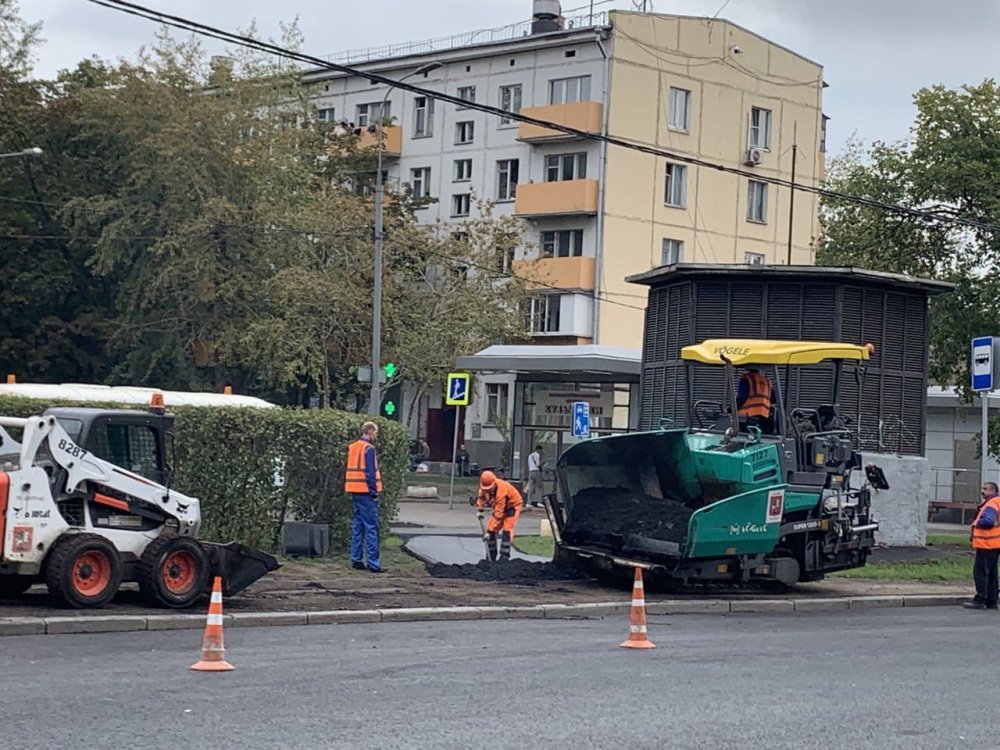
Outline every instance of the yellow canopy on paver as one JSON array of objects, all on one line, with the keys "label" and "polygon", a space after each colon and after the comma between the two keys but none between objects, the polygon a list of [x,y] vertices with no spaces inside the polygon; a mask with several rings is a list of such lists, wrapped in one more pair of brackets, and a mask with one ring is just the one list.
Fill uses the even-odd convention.
[{"label": "yellow canopy on paver", "polygon": [[858,345],[834,342],[821,342],[743,339],[708,339],[699,344],[684,347],[681,351],[682,360],[718,365],[725,364],[725,359],[738,366],[759,364],[764,365],[801,365],[816,364],[826,360],[868,360],[873,349],[871,345]]}]

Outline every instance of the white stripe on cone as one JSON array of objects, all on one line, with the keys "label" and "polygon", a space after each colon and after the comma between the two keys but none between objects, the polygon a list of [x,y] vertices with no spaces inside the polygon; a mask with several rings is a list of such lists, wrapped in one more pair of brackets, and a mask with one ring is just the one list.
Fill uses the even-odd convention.
[{"label": "white stripe on cone", "polygon": [[209,614],[207,618],[207,625],[216,625],[220,626],[223,625],[223,614]]},{"label": "white stripe on cone", "polygon": [[210,603],[215,604],[222,604],[222,596],[221,592],[213,591],[210,599]]},{"label": "white stripe on cone", "polygon": [[630,625],[630,633],[641,633],[645,634],[647,631],[646,625]]},{"label": "white stripe on cone", "polygon": [[631,607],[645,607],[645,602],[644,598],[642,599],[634,599],[633,598]]}]

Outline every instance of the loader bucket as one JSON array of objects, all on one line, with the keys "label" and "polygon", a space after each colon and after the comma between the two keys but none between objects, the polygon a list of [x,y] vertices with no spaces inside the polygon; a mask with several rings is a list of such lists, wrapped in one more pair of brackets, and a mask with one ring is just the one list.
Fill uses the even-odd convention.
[{"label": "loader bucket", "polygon": [[220,575],[223,580],[223,594],[228,597],[240,592],[268,573],[279,568],[279,564],[273,556],[258,550],[252,549],[236,542],[224,544],[202,542],[211,557],[213,564],[213,575]]},{"label": "loader bucket", "polygon": [[704,492],[684,430],[667,430],[647,433],[634,433],[586,441],[568,448],[560,458],[557,467],[559,482],[557,494],[563,511],[562,538],[567,544],[601,549],[617,554],[638,554],[652,558],[679,558],[687,540],[688,525],[692,514],[705,503]]}]

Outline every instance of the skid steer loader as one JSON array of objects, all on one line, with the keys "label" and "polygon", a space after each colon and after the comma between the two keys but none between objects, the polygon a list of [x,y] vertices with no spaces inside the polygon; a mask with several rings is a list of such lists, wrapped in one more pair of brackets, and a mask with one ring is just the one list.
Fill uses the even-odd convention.
[{"label": "skid steer loader", "polygon": [[[0,417],[0,598],[20,595],[36,582],[44,582],[58,602],[73,608],[97,608],[111,601],[123,581],[136,581],[146,600],[172,609],[190,606],[205,592],[214,576],[222,576],[225,595],[233,595],[279,565],[273,556],[236,544],[213,544],[197,540],[201,521],[200,502],[171,488],[166,449],[172,440],[172,416],[164,412],[161,400],[155,397],[149,411],[82,408],[53,408],[29,418]],[[5,428],[22,430],[20,443]]]}]

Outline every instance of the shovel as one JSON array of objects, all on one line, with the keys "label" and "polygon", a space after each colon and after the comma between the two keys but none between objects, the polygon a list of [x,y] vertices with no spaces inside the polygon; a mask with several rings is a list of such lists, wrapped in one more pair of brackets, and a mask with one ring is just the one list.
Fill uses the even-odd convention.
[{"label": "shovel", "polygon": [[486,561],[492,561],[490,553],[490,544],[486,537],[486,530],[483,516],[481,513],[477,513],[477,518],[479,522],[481,530],[481,537],[483,541],[486,553]]}]

